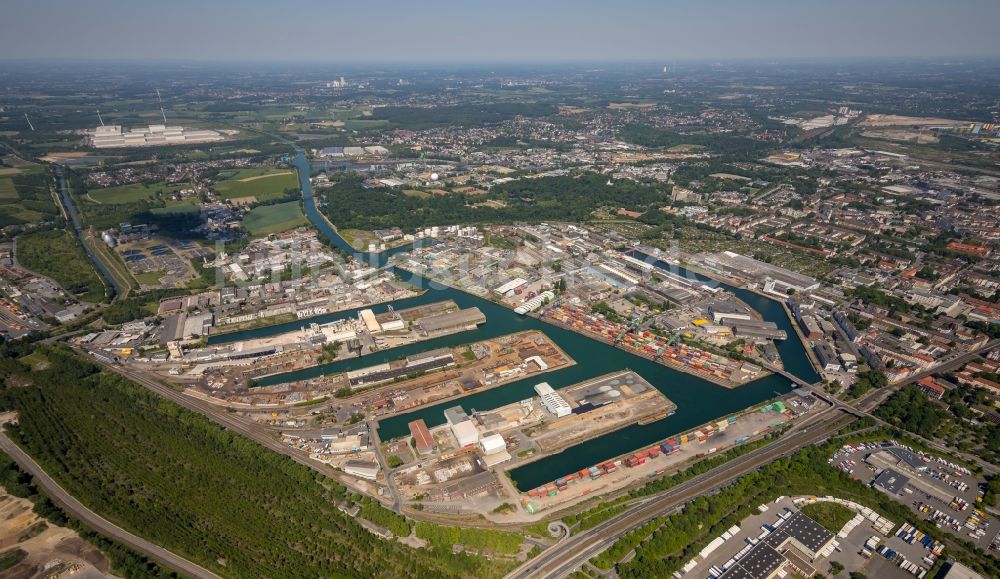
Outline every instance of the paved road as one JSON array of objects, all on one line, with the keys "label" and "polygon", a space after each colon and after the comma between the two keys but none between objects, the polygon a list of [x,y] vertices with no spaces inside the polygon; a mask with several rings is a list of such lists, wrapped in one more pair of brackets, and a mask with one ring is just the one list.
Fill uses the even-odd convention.
[{"label": "paved road", "polygon": [[887,397],[892,393],[906,385],[917,381],[926,376],[938,374],[953,370],[1000,345],[1000,339],[995,339],[972,351],[964,353],[942,364],[912,375],[899,382],[881,389],[875,390],[864,396],[853,404],[856,408],[867,412],[873,410]]},{"label": "paved road", "polygon": [[621,536],[654,518],[668,513],[701,494],[713,491],[743,475],[773,460],[793,453],[805,446],[821,440],[846,425],[851,419],[840,412],[848,412],[857,416],[867,415],[894,391],[925,376],[951,370],[1000,344],[1000,340],[993,340],[975,351],[966,353],[927,371],[915,374],[896,384],[870,393],[851,405],[825,395],[815,387],[809,388],[838,407],[837,414],[833,414],[805,429],[738,458],[673,488],[598,526],[561,542],[514,570],[507,578],[553,578],[564,577],[610,546]]},{"label": "paved road", "polygon": [[401,514],[401,510],[402,500],[394,478],[394,473],[383,453],[381,447],[381,441],[376,426],[375,421],[370,420],[366,422],[368,429],[371,442],[379,462],[381,464],[385,474],[385,478],[393,501],[391,508],[396,514]]},{"label": "paved road", "polygon": [[786,436],[768,445],[737,458],[672,488],[630,510],[591,529],[562,541],[516,569],[508,575],[508,579],[530,578],[535,579],[558,578],[565,577],[592,557],[606,549],[623,535],[653,519],[669,512],[697,497],[712,492],[734,480],[761,466],[779,458],[790,455],[805,446],[823,440],[849,423],[854,418],[837,411],[831,412],[807,428]]},{"label": "paved road", "polygon": [[6,453],[26,472],[34,476],[34,481],[56,504],[94,530],[127,546],[184,575],[200,578],[219,578],[216,574],[176,554],[137,536],[105,519],[89,509],[70,495],[56,482],[27,454],[4,434],[0,431],[0,448]]}]

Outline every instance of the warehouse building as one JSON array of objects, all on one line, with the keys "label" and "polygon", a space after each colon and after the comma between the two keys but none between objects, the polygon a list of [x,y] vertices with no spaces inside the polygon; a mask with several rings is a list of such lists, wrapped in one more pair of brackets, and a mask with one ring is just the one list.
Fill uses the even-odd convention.
[{"label": "warehouse building", "polygon": [[447,349],[440,349],[418,356],[407,357],[405,363],[398,365],[394,363],[385,363],[355,371],[348,372],[347,376],[352,389],[359,388],[403,377],[408,375],[440,369],[454,365],[454,358],[452,352]]},{"label": "warehouse building", "polygon": [[566,416],[572,413],[572,408],[546,381],[533,387],[540,397],[542,406],[549,412],[558,418]]},{"label": "warehouse building", "polygon": [[345,463],[344,470],[347,474],[371,480],[375,480],[378,476],[379,468],[378,464],[372,462],[356,460],[350,460]]},{"label": "warehouse building", "polygon": [[715,323],[721,323],[724,318],[732,320],[752,320],[753,318],[748,310],[735,302],[728,300],[720,300],[709,304],[708,311]]},{"label": "warehouse building", "polygon": [[540,294],[526,301],[514,310],[517,314],[523,315],[539,308],[547,301],[553,300],[556,296],[550,291],[545,291]]},{"label": "warehouse building", "polygon": [[212,130],[194,129],[179,126],[151,125],[145,128],[135,128],[125,131],[121,125],[97,126],[90,137],[91,144],[96,148],[146,147],[206,143],[224,140],[224,136],[218,132]]},{"label": "warehouse building", "polygon": [[420,319],[416,324],[420,330],[426,335],[442,332],[459,330],[464,329],[474,329],[477,325],[485,323],[486,319],[484,314],[477,308],[473,307],[452,312],[430,316]]},{"label": "warehouse building", "polygon": [[413,438],[417,452],[421,454],[426,454],[432,452],[436,447],[434,439],[422,418],[408,423],[408,427]]},{"label": "warehouse building", "polygon": [[497,287],[493,290],[498,296],[502,296],[519,288],[529,282],[522,278],[516,278]]},{"label": "warehouse building", "polygon": [[454,406],[444,411],[446,420],[458,442],[459,446],[463,448],[475,445],[479,441],[480,437],[479,432],[470,418],[461,406]]},{"label": "warehouse building", "polygon": [[783,330],[778,328],[774,322],[751,320],[735,320],[728,318],[723,318],[722,323],[731,328],[735,336],[741,338],[756,342],[765,342],[769,340],[783,340],[787,338],[787,333]]},{"label": "warehouse building", "polygon": [[382,330],[380,323],[378,322],[374,313],[371,309],[364,309],[359,312],[359,319],[365,326],[369,333],[378,333]]},{"label": "warehouse building", "polygon": [[908,477],[892,469],[884,469],[872,482],[872,486],[885,492],[891,495],[899,495],[903,493],[905,488],[909,481]]},{"label": "warehouse building", "polygon": [[734,334],[743,337],[763,341],[767,339],[787,339],[787,333],[783,330],[778,328],[776,323],[769,321],[741,318],[743,317],[731,317],[726,314],[717,318],[716,323],[726,326],[732,329]]},{"label": "warehouse building", "polygon": [[802,292],[820,288],[820,282],[814,278],[729,251],[726,251],[707,256],[704,260],[704,265],[709,269],[728,276],[735,276],[755,282],[763,286],[765,292],[784,295],[790,290]]},{"label": "warehouse building", "polygon": [[834,535],[829,531],[801,512],[797,512],[785,518],[780,518],[773,530],[751,548],[721,574],[717,579],[767,579],[795,574],[809,577],[816,573],[815,563],[818,558],[826,556],[833,551]]}]

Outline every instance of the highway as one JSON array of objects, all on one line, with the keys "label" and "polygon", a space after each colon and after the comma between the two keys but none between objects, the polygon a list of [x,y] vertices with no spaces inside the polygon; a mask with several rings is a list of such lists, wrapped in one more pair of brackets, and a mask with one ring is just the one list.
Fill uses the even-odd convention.
[{"label": "highway", "polygon": [[58,506],[93,530],[147,556],[165,566],[187,576],[201,578],[219,578],[216,574],[176,554],[137,536],[105,519],[85,506],[70,495],[56,482],[29,456],[9,438],[0,431],[0,448],[16,462],[20,468],[34,477],[34,483],[44,491]]},{"label": "highway", "polygon": [[713,492],[732,481],[776,459],[793,454],[803,447],[823,440],[855,419],[836,410],[828,410],[824,416],[811,425],[675,486],[627,511],[595,527],[564,540],[517,568],[508,575],[508,579],[532,578],[537,579],[565,577],[584,563],[607,548],[626,533],[657,517],[667,513],[695,498]]}]

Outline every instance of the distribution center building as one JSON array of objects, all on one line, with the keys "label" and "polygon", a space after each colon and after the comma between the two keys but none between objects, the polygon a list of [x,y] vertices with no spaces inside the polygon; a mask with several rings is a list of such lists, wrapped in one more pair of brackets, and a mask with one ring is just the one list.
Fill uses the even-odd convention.
[{"label": "distribution center building", "polygon": [[546,382],[535,385],[534,389],[541,399],[541,403],[546,410],[557,417],[562,417],[570,415],[572,410],[568,403]]}]

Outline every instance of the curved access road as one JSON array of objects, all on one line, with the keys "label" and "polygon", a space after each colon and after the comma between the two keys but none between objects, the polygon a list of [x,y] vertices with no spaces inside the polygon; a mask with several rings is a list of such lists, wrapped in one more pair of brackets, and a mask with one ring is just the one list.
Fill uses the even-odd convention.
[{"label": "curved access road", "polygon": [[522,565],[508,575],[507,579],[552,579],[565,577],[589,560],[609,547],[626,533],[661,515],[667,514],[693,499],[712,492],[745,474],[779,458],[790,455],[803,447],[823,440],[853,421],[855,417],[834,411],[807,428],[781,438],[772,443],[720,465],[714,469],[671,488],[656,496],[593,528],[563,540]]},{"label": "curved access road", "polygon": [[117,541],[184,575],[197,578],[219,579],[218,575],[176,554],[133,534],[105,519],[85,506],[69,494],[55,481],[29,456],[4,433],[0,432],[0,449],[7,454],[18,464],[20,468],[34,477],[34,483],[42,489],[54,503],[95,531]]}]

